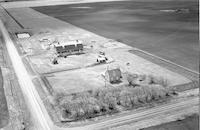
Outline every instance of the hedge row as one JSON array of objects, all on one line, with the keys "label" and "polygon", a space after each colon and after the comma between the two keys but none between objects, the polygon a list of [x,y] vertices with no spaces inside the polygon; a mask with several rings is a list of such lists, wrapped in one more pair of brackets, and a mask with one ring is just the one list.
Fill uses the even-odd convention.
[{"label": "hedge row", "polygon": [[97,116],[116,112],[120,111],[124,109],[129,109],[143,104],[148,103],[154,100],[158,100],[162,98],[164,98],[169,95],[169,90],[168,90],[160,85],[148,85],[150,86],[130,87],[113,88],[101,89],[93,90],[69,95],[59,94],[57,94],[56,99],[58,104],[61,108],[62,112],[62,117],[66,119],[76,120],[81,119],[89,118]]}]

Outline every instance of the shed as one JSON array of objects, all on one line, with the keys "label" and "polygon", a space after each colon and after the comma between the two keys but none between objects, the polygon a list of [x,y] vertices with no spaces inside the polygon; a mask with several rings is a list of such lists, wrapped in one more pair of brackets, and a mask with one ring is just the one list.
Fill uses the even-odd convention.
[{"label": "shed", "polygon": [[16,33],[17,38],[21,38],[19,39],[25,38],[29,38],[31,35],[27,32],[18,32],[20,33]]}]

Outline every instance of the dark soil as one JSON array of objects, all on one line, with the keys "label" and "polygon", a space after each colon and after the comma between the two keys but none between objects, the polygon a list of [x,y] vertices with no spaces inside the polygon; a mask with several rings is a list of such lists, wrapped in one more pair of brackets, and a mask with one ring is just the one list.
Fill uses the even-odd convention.
[{"label": "dark soil", "polygon": [[199,115],[195,115],[197,114],[190,116],[182,120],[180,120],[164,124],[160,125],[147,128],[143,129],[140,130],[199,130]]}]

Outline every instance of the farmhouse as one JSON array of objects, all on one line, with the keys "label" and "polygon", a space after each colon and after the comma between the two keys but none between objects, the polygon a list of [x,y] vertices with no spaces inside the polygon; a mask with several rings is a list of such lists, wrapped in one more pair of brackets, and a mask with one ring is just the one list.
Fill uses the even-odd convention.
[{"label": "farmhouse", "polygon": [[118,68],[115,69],[107,70],[105,76],[107,80],[111,83],[116,83],[122,81],[120,80],[122,77],[121,70]]}]

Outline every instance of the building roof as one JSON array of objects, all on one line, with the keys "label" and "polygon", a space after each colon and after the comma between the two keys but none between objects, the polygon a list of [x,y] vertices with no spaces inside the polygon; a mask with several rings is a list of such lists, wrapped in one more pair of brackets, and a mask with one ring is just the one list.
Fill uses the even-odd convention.
[{"label": "building roof", "polygon": [[83,49],[83,45],[81,44],[78,44],[74,45],[66,45],[63,47],[64,46],[59,46],[55,47],[57,52],[71,51],[78,51]]},{"label": "building roof", "polygon": [[29,38],[30,36],[31,35],[27,32],[23,32],[19,33],[16,33],[18,39],[19,38]]},{"label": "building roof", "polygon": [[121,70],[119,68],[115,68],[117,69],[107,70],[107,72],[109,76],[110,79],[111,77],[113,81],[114,80],[120,79],[121,75]]},{"label": "building roof", "polygon": [[70,40],[66,41],[62,41],[55,43],[54,44],[55,47],[62,46],[63,47],[69,45],[75,45],[76,46],[78,44],[82,44],[82,41],[78,40]]}]

